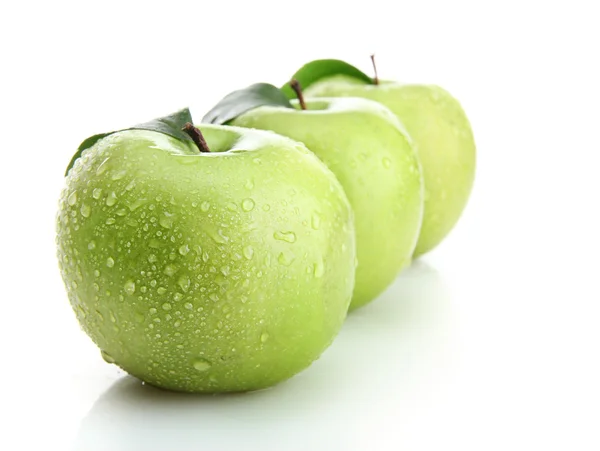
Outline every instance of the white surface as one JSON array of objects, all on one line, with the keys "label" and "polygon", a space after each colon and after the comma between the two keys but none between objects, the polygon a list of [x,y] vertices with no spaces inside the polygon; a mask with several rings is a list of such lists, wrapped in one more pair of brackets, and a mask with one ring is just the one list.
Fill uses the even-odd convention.
[{"label": "white surface", "polygon": [[[0,335],[1,449],[150,450],[230,449],[417,450],[596,450],[600,448],[600,377],[599,202],[600,182],[598,29],[592,1],[416,2],[405,4],[372,0],[363,5],[350,2],[188,2],[162,2],[162,7],[120,2],[4,2],[0,8],[2,150],[0,154],[1,320]],[[54,216],[64,168],[80,141],[88,135],[137,123],[191,104],[197,119],[225,93],[256,81],[281,82],[306,60],[338,56],[369,70],[368,53],[377,51],[380,77],[441,84],[460,99],[473,124],[479,151],[477,180],[470,205],[458,226],[445,243],[403,274],[380,300],[350,316],[336,343],[310,369],[274,389],[245,395],[198,397],[172,394],[145,387],[102,361],[99,352],[79,329],[64,292],[54,257]]]}]

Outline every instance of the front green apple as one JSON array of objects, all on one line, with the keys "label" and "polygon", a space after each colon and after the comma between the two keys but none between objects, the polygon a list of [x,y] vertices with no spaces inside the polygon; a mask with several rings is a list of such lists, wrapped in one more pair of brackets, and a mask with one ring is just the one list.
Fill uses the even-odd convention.
[{"label": "front green apple", "polygon": [[264,106],[253,109],[235,118],[231,123],[240,126],[270,130],[302,142],[320,158],[335,174],[345,190],[355,213],[358,264],[351,310],[371,301],[391,283],[401,269],[409,263],[419,234],[423,210],[423,188],[420,168],[414,149],[391,112],[378,103],[363,99],[307,99],[306,110],[298,109],[298,103],[293,102],[294,108]]},{"label": "front green apple", "polygon": [[442,88],[432,85],[404,84],[391,82],[371,83],[368,77],[357,75],[357,68],[353,71],[334,60],[324,60],[310,63],[298,72],[293,78],[302,78],[302,70],[314,73],[319,63],[322,70],[333,64],[332,70],[346,73],[326,76],[324,72],[304,84],[305,96],[322,97],[334,97],[345,96],[366,98],[377,101],[388,107],[401,121],[415,143],[422,166],[425,185],[425,208],[422,228],[415,251],[416,257],[432,249],[442,241],[456,224],[466,205],[473,185],[475,171],[476,151],[473,134],[468,120],[458,101]]},{"label": "front green apple", "polygon": [[67,176],[57,220],[58,258],[69,298],[82,327],[102,351],[104,358],[144,381],[163,388],[194,392],[244,391],[267,387],[294,375],[315,360],[332,341],[344,321],[353,289],[355,250],[352,211],[342,188],[330,171],[301,144],[271,133],[230,127],[205,125],[200,126],[211,153],[201,153],[191,144],[156,131],[132,130],[117,132],[97,141],[78,158]]}]

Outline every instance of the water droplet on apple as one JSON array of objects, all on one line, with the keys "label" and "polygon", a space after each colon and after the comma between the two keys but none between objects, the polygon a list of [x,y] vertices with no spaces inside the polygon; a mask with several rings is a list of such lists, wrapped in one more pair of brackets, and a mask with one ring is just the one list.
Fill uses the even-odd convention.
[{"label": "water droplet on apple", "polygon": [[97,200],[100,199],[100,198],[102,194],[102,189],[100,188],[95,188],[92,192],[92,197]]},{"label": "water droplet on apple", "polygon": [[252,179],[248,179],[244,185],[246,189],[250,190],[254,188],[254,181]]},{"label": "water droplet on apple", "polygon": [[68,197],[67,201],[70,206],[72,206],[76,204],[77,200],[77,194],[76,192],[72,192]]},{"label": "water droplet on apple", "polygon": [[94,240],[93,240],[88,243],[88,250],[94,250],[96,248],[96,244]]},{"label": "water droplet on apple", "polygon": [[172,310],[171,309],[172,307],[170,303],[167,302],[162,304],[162,309],[166,311]]},{"label": "water droplet on apple", "polygon": [[319,214],[315,213],[313,213],[313,214],[311,217],[311,226],[314,230],[318,230],[320,227],[320,218]]},{"label": "water droplet on apple", "polygon": [[184,256],[188,254],[190,249],[189,250],[189,246],[186,244],[183,245],[179,247],[179,251],[180,255]]},{"label": "water droplet on apple", "polygon": [[253,258],[254,252],[252,246],[248,245],[249,246],[245,246],[243,250],[243,254],[246,259],[250,260]]},{"label": "water droplet on apple", "polygon": [[123,170],[116,172],[112,175],[111,179],[114,180],[118,180],[122,179],[125,175],[127,171],[124,168]]},{"label": "water droplet on apple", "polygon": [[387,158],[383,158],[382,162],[384,167],[385,168],[387,169],[391,167],[391,161],[390,159],[386,157]]},{"label": "water droplet on apple", "polygon": [[116,220],[113,218],[107,218],[107,221],[106,219],[105,224],[110,225],[115,224]]},{"label": "water droplet on apple", "polygon": [[82,204],[80,211],[83,217],[87,218],[90,216],[91,212],[91,207],[86,204]]},{"label": "water droplet on apple", "polygon": [[96,175],[100,175],[105,172],[109,165],[105,164],[109,161],[109,157],[107,157],[99,166],[96,171]]},{"label": "water droplet on apple", "polygon": [[167,229],[169,229],[172,227],[174,219],[174,215],[170,213],[166,212],[164,212],[159,221],[159,224],[163,227]]},{"label": "water droplet on apple", "polygon": [[248,212],[254,209],[255,205],[255,204],[254,200],[250,198],[247,198],[243,200],[242,205],[242,209],[247,212]]},{"label": "water droplet on apple", "polygon": [[150,247],[155,249],[159,249],[161,247],[161,243],[157,239],[153,238],[149,240],[148,245]]},{"label": "water droplet on apple", "polygon": [[206,212],[210,209],[210,203],[207,201],[203,201],[200,206],[201,210],[201,211]]},{"label": "water droplet on apple", "polygon": [[184,308],[188,310],[192,310],[193,309],[193,305],[190,303],[188,302],[184,304]]},{"label": "water droplet on apple", "polygon": [[209,361],[203,358],[198,358],[193,362],[193,366],[196,371],[202,372],[207,371],[212,365]]},{"label": "water droplet on apple", "polygon": [[131,280],[129,280],[125,282],[124,287],[125,292],[129,295],[133,295],[135,291],[135,283]]},{"label": "water droplet on apple", "polygon": [[110,363],[108,364],[113,364],[115,363],[115,359],[108,353],[102,350],[101,351],[101,356],[105,362]]},{"label": "water droplet on apple", "polygon": [[237,210],[237,206],[236,204],[232,202],[228,202],[226,206],[229,211],[235,211]]},{"label": "water droplet on apple", "polygon": [[223,266],[220,270],[223,275],[225,276],[229,275],[230,271],[230,267],[228,266]]},{"label": "water droplet on apple", "polygon": [[294,232],[290,231],[278,231],[274,232],[273,237],[277,240],[293,243],[296,241],[296,235]]},{"label": "water droplet on apple", "polygon": [[271,207],[270,206],[269,204],[264,204],[266,205],[263,205],[262,209],[265,211],[269,211]]},{"label": "water droplet on apple", "polygon": [[202,256],[202,260],[205,262],[207,262],[209,260],[209,256],[207,252],[205,252],[207,251],[203,252]]},{"label": "water droplet on apple", "polygon": [[114,191],[110,193],[109,193],[106,199],[106,205],[110,207],[111,206],[115,205],[117,201],[117,197]]},{"label": "water droplet on apple", "polygon": [[288,251],[284,252],[281,252],[278,257],[278,262],[283,265],[286,266],[290,266],[295,259],[295,255],[292,253]]},{"label": "water droplet on apple", "polygon": [[139,198],[132,202],[127,205],[130,211],[134,211],[141,206],[147,201],[147,199]]},{"label": "water droplet on apple", "polygon": [[153,315],[157,313],[157,309],[155,308],[150,308],[149,311],[150,314]]},{"label": "water droplet on apple", "polygon": [[314,265],[314,269],[313,273],[316,278],[320,278],[323,276],[324,272],[324,264],[322,260],[320,258]]},{"label": "water droplet on apple", "polygon": [[187,275],[182,275],[178,280],[178,284],[184,292],[185,294],[189,290],[190,284],[191,284],[190,279]]},{"label": "water droplet on apple", "polygon": [[114,266],[115,262],[113,258],[112,257],[108,257],[106,261],[106,265],[107,267],[112,268]]},{"label": "water droplet on apple", "polygon": [[160,295],[162,295],[166,293],[167,292],[166,288],[162,287],[160,287],[157,289],[157,293]]},{"label": "water droplet on apple", "polygon": [[164,273],[169,276],[171,277],[176,273],[178,269],[176,265],[170,264],[164,268]]},{"label": "water droplet on apple", "polygon": [[218,230],[217,232],[211,231],[209,231],[209,234],[214,241],[220,244],[223,244],[227,242],[228,238],[222,235],[222,231]]},{"label": "water droplet on apple", "polygon": [[269,334],[267,332],[263,332],[260,337],[260,341],[263,343],[265,343],[269,338]]}]

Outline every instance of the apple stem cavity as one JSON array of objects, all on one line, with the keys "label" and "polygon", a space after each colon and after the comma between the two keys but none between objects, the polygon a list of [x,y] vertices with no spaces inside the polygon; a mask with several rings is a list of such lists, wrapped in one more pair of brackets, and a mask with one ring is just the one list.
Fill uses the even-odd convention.
[{"label": "apple stem cavity", "polygon": [[189,135],[192,140],[197,146],[201,153],[209,153],[210,150],[200,130],[191,123],[187,122],[182,129],[185,133]]},{"label": "apple stem cavity", "polygon": [[374,72],[373,82],[375,85],[379,85],[379,81],[375,59],[375,54],[371,54],[370,56]]},{"label": "apple stem cavity", "polygon": [[307,110],[300,84],[297,79],[293,79],[290,83],[291,88],[293,89],[296,94],[302,110]]}]

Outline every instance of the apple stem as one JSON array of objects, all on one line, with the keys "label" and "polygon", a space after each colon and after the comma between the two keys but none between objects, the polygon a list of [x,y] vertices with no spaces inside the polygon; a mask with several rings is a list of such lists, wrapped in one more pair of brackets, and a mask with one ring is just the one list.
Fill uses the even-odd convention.
[{"label": "apple stem", "polygon": [[200,130],[191,123],[186,123],[182,129],[185,133],[189,135],[192,140],[197,146],[201,153],[206,153],[211,152]]},{"label": "apple stem", "polygon": [[370,56],[374,72],[374,75],[373,82],[375,85],[379,85],[379,81],[375,59],[375,54],[371,54]]},{"label": "apple stem", "polygon": [[293,79],[290,83],[291,88],[293,89],[296,94],[302,110],[306,110],[306,106],[300,84],[297,79]]}]

